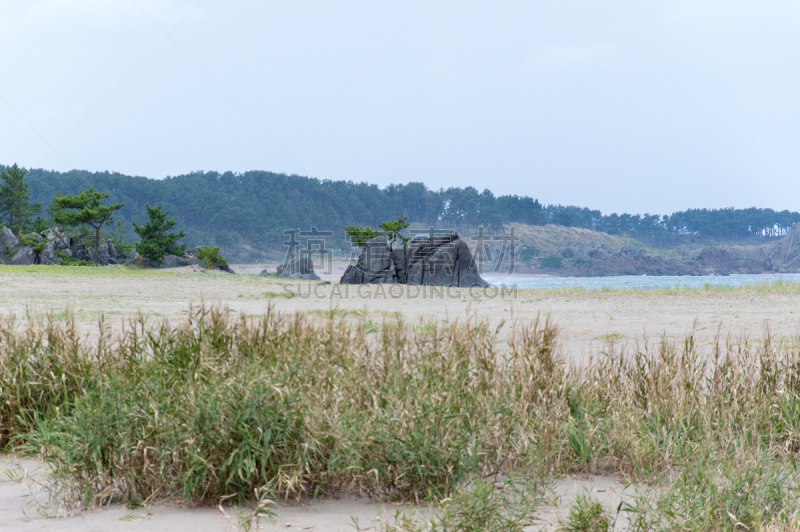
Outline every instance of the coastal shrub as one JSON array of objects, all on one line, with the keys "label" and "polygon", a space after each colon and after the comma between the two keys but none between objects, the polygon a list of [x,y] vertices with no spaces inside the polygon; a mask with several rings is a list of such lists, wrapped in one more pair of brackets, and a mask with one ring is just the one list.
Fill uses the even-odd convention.
[{"label": "coastal shrub", "polygon": [[358,493],[385,500],[435,503],[436,516],[419,530],[471,530],[466,523],[494,523],[524,509],[520,498],[503,486],[506,479],[524,477],[538,482],[560,474],[615,474],[642,485],[643,490],[620,506],[636,530],[755,530],[796,524],[798,476],[792,465],[800,444],[800,341],[796,338],[720,338],[710,346],[696,342],[692,333],[677,341],[664,337],[638,344],[608,343],[589,363],[567,366],[561,357],[557,328],[546,319],[517,323],[506,335],[483,321],[456,323],[423,322],[413,327],[398,319],[368,324],[362,315],[341,313],[281,315],[271,309],[261,317],[236,316],[217,308],[199,308],[184,323],[148,322],[140,316],[114,335],[104,331],[88,342],[70,318],[0,322],[0,435],[3,445],[22,453],[41,454],[50,464],[58,495],[87,506],[115,501],[131,503],[174,497],[186,504],[216,504],[223,500],[251,501],[257,490],[269,498],[299,498]]},{"label": "coastal shrub", "polygon": [[223,267],[228,265],[227,260],[221,256],[219,247],[208,246],[204,246],[197,249],[196,257],[204,262],[205,267],[209,269]]},{"label": "coastal shrub", "polygon": [[592,499],[585,493],[581,493],[576,496],[570,511],[567,522],[563,524],[559,530],[562,532],[608,532],[611,526],[611,521],[609,513],[602,505],[599,501]]},{"label": "coastal shrub", "polygon": [[43,239],[37,239],[36,237],[29,235],[24,235],[19,237],[20,245],[25,246],[30,246],[36,253],[40,253],[44,248],[47,243],[47,241]]},{"label": "coastal shrub", "polygon": [[[276,497],[304,497],[356,490],[378,498],[402,501],[442,500],[477,475],[496,475],[498,465],[525,461],[513,449],[534,437],[530,432],[507,438],[526,419],[536,387],[549,384],[532,377],[543,360],[558,356],[550,323],[537,323],[512,340],[515,371],[495,371],[496,333],[483,324],[442,327],[432,324],[420,333],[411,333],[403,323],[346,326],[334,315],[321,322],[304,315],[285,316],[270,312],[264,317],[235,319],[220,310],[193,310],[191,321],[178,326],[137,321],[113,341],[104,337],[97,345],[47,341],[48,336],[74,338],[54,320],[30,326],[17,341],[34,347],[19,349],[3,368],[20,367],[14,375],[4,375],[2,383],[29,382],[33,389],[13,392],[20,400],[5,406],[2,422],[7,441],[25,452],[44,453],[63,496],[88,506],[112,501],[135,502],[170,496],[194,504],[215,504],[224,498],[249,499],[258,487]],[[46,367],[37,359],[20,364],[33,349],[56,359]],[[59,366],[81,368],[76,377],[61,383]],[[4,334],[18,335],[10,325]],[[376,330],[379,341],[366,336]]]},{"label": "coastal shrub", "polygon": [[[83,344],[73,315],[68,312],[66,320],[49,319],[38,322],[30,321],[22,327],[14,318],[5,318],[0,321],[0,338],[2,342],[0,353],[0,451],[16,438],[25,433],[39,420],[66,414],[75,398],[93,389],[95,374],[106,370],[105,350],[94,351]],[[104,337],[100,336],[98,346],[103,345]]]},{"label": "coastal shrub", "polygon": [[530,479],[510,478],[502,482],[492,482],[479,478],[469,485],[457,489],[451,497],[444,500],[434,508],[433,517],[425,520],[410,512],[400,513],[394,517],[394,522],[385,527],[386,532],[448,532],[452,531],[477,532],[485,531],[502,532],[522,532],[527,525],[535,521],[538,506],[543,502],[541,486],[531,482]]},{"label": "coastal shrub", "polygon": [[71,255],[63,251],[59,250],[55,250],[56,255],[61,259],[61,265],[66,266],[91,266],[95,265],[92,262],[80,259],[75,258]]}]

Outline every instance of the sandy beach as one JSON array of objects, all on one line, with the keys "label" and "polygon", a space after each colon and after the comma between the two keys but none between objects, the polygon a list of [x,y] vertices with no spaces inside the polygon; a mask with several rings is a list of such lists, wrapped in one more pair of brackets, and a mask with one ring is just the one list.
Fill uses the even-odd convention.
[{"label": "sandy beach", "polygon": [[470,317],[488,320],[493,327],[503,323],[506,332],[513,323],[548,316],[561,328],[561,342],[567,356],[574,360],[581,360],[596,352],[611,337],[618,342],[657,339],[663,334],[670,338],[682,338],[694,329],[697,341],[712,342],[719,333],[722,337],[747,335],[752,339],[761,338],[767,325],[773,336],[784,337],[797,334],[800,326],[800,307],[797,294],[772,291],[738,290],[689,291],[673,293],[639,291],[525,290],[512,291],[398,286],[338,286],[336,271],[322,279],[334,282],[328,285],[305,281],[290,281],[256,275],[264,266],[233,265],[236,275],[215,272],[201,273],[188,267],[171,270],[131,270],[111,268],[90,275],[80,269],[38,266],[0,269],[0,312],[4,317],[45,316],[49,313],[62,317],[68,308],[88,335],[96,330],[99,316],[104,315],[106,327],[119,328],[133,315],[141,311],[152,320],[165,318],[171,321],[186,319],[191,305],[224,305],[235,313],[262,314],[272,305],[279,312],[323,312],[334,308],[352,312],[347,319],[380,321],[400,317],[410,325],[429,320],[464,320]]},{"label": "sandy beach", "polygon": [[[560,325],[563,351],[569,361],[584,363],[612,340],[618,343],[657,340],[661,335],[680,340],[694,328],[696,341],[711,343],[716,336],[761,340],[767,327],[774,338],[796,336],[800,322],[800,306],[795,293],[765,290],[700,290],[670,293],[656,292],[562,290],[523,290],[501,293],[496,290],[418,290],[419,287],[385,286],[343,287],[335,283],[338,271],[327,277],[334,284],[300,281],[286,281],[257,275],[263,266],[233,266],[236,275],[185,268],[170,270],[90,269],[35,266],[0,268],[0,313],[5,317],[62,317],[72,311],[84,334],[95,335],[101,314],[106,327],[121,329],[130,318],[140,312],[152,320],[167,319],[173,322],[186,319],[191,305],[224,305],[234,313],[260,314],[272,307],[282,313],[309,312],[317,319],[326,319],[326,311],[337,309],[349,320],[380,321],[401,319],[411,327],[430,320],[446,321],[482,319],[509,332],[512,326],[545,315]],[[49,518],[58,511],[48,506],[37,482],[47,482],[41,463],[10,456],[0,457],[0,530],[19,531],[48,530],[237,530],[238,508],[213,508],[191,509],[163,506],[132,510],[121,507],[102,508],[70,517]],[[262,530],[304,530],[329,531],[374,530],[401,507],[359,499],[317,501],[306,506],[280,505],[274,508],[278,518],[261,520]],[[542,523],[528,530],[552,529],[576,493],[587,490],[614,510],[624,487],[621,479],[601,477],[559,479],[554,487],[555,503],[541,510]]]}]

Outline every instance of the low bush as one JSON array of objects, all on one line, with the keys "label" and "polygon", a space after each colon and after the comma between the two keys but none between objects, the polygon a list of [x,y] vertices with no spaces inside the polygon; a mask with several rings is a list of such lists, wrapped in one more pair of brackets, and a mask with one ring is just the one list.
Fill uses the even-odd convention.
[{"label": "low bush", "polygon": [[591,499],[587,494],[578,494],[571,508],[567,521],[558,529],[562,532],[608,532],[611,526],[611,519],[608,511],[599,501]]},{"label": "low bush", "polygon": [[227,266],[228,264],[227,260],[221,256],[219,247],[208,246],[204,246],[197,249],[196,257],[205,262],[205,267],[209,269],[223,267]]},{"label": "low bush", "polygon": [[61,259],[61,265],[66,266],[94,266],[93,262],[75,258],[71,255],[67,253],[60,250],[55,250],[56,255]]}]

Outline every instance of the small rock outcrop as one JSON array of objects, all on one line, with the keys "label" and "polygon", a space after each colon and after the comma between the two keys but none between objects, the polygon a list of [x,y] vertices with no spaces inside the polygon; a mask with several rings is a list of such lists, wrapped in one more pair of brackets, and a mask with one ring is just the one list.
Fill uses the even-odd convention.
[{"label": "small rock outcrop", "polygon": [[340,281],[341,284],[399,284],[474,287],[485,287],[490,285],[480,275],[468,246],[456,233],[446,235],[412,239],[404,248],[392,249],[384,236],[375,237],[365,243],[356,263],[348,266]]},{"label": "small rock outcrop", "polygon": [[315,272],[313,266],[313,262],[309,256],[305,255],[296,256],[290,255],[286,259],[282,265],[278,266],[275,274],[270,274],[265,270],[261,272],[261,276],[274,276],[292,279],[315,280],[322,280]]}]

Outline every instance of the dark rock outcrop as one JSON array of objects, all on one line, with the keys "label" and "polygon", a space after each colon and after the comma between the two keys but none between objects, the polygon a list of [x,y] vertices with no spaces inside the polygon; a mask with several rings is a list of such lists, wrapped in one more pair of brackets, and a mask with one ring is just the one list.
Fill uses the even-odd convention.
[{"label": "dark rock outcrop", "polygon": [[391,249],[386,238],[382,236],[376,237],[367,242],[356,263],[349,266],[340,280],[340,284],[402,284],[470,287],[484,287],[489,285],[480,275],[468,246],[456,233],[446,235],[423,238],[415,238],[403,248]]},{"label": "dark rock outcrop", "polygon": [[[314,271],[313,262],[309,256],[305,255],[301,255],[298,257],[289,255],[282,265],[277,267],[277,271],[274,275],[278,277],[293,279],[314,280],[322,280]],[[273,275],[265,273],[264,269],[264,275]]]},{"label": "dark rock outcrop", "polygon": [[[395,259],[400,257],[400,254],[393,255],[389,248],[387,239],[383,235],[371,239],[365,243],[356,264],[348,266],[340,281],[341,284],[393,284],[398,282],[395,264]],[[405,252],[401,258],[405,259]]]},{"label": "dark rock outcrop", "polygon": [[190,264],[185,258],[179,257],[175,255],[166,255],[158,267],[165,268],[172,268],[188,266]]},{"label": "dark rock outcrop", "polygon": [[[70,237],[61,227],[55,227],[39,233],[31,233],[23,235],[21,239],[16,236],[7,228],[0,229],[0,263],[16,265],[30,265],[34,264],[51,265],[59,265],[63,262],[61,256],[66,255],[77,259],[94,262],[94,249],[85,245],[76,237]],[[110,241],[106,241],[99,247],[99,263],[104,265],[117,263],[119,258],[113,245]]]}]

